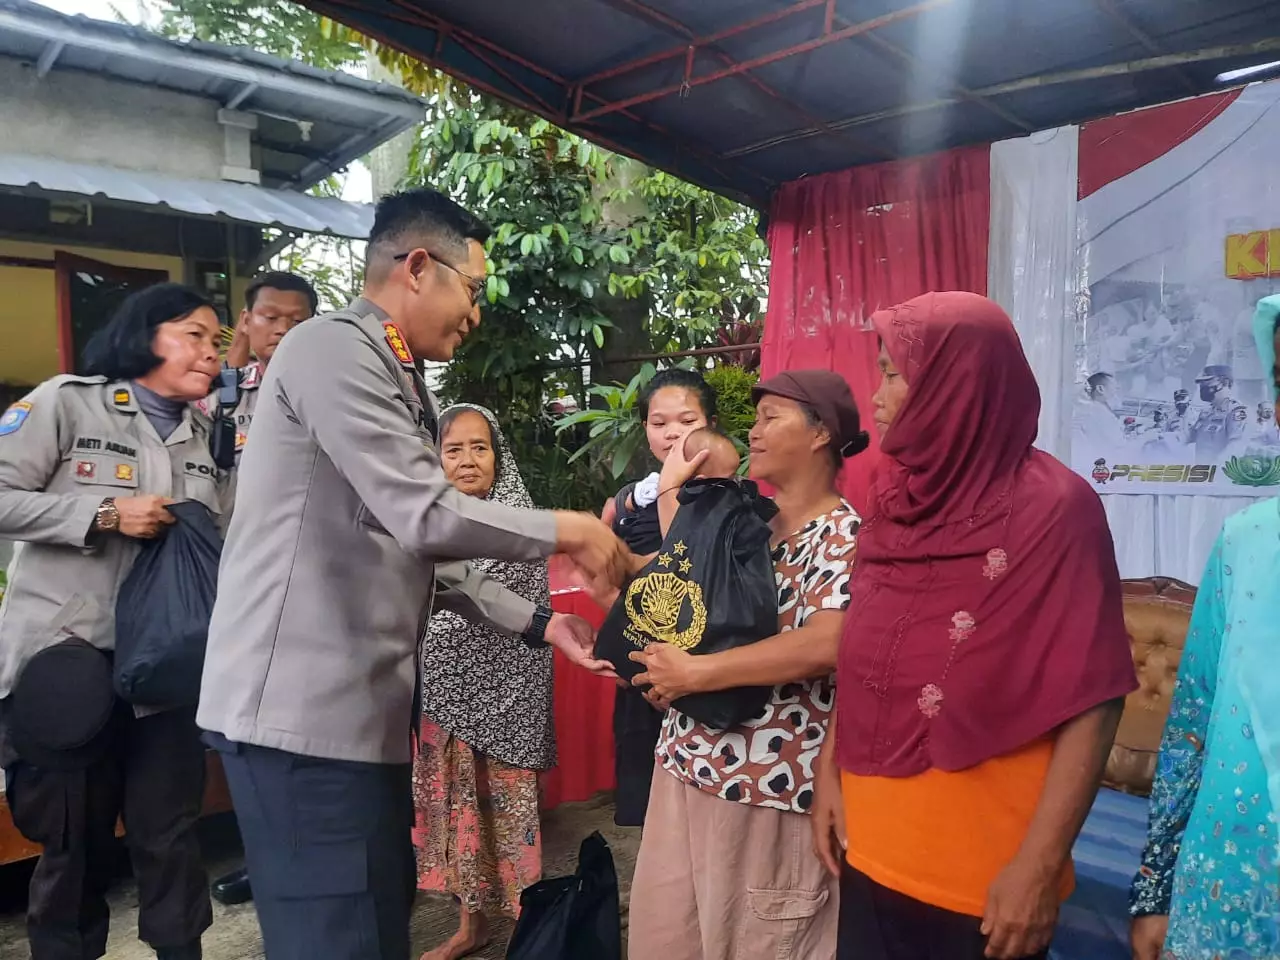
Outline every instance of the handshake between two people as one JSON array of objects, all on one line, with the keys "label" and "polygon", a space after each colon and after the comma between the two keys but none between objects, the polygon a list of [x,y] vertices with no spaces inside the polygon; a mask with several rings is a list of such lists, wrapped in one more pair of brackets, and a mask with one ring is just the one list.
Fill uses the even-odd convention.
[{"label": "handshake between two people", "polygon": [[[567,557],[573,565],[573,579],[594,597],[616,594],[618,590],[643,564],[603,521],[591,514],[566,511],[556,511],[557,539],[556,552]],[[545,638],[548,643],[557,648],[572,662],[598,675],[617,679],[611,662],[594,658],[596,631],[584,618],[575,615],[555,613],[546,629]]]}]

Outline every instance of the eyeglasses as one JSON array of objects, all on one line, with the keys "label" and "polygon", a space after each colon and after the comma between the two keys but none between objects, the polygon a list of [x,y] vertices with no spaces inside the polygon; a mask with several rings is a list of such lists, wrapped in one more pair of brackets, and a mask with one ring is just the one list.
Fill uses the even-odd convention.
[{"label": "eyeglasses", "polygon": [[[485,289],[485,281],[467,273],[433,253],[423,250],[430,259],[452,271],[462,279],[469,292],[471,305],[474,306],[478,304]],[[406,261],[413,251],[395,255],[392,260],[400,262]]]}]

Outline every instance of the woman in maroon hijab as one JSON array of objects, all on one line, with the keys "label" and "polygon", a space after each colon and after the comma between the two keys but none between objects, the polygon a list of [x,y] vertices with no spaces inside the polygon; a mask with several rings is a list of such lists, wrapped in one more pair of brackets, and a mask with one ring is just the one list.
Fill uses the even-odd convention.
[{"label": "woman in maroon hijab", "polygon": [[865,960],[930,960],[1043,957],[1060,907],[1073,885],[1071,848],[1094,798],[1126,695],[1135,685],[1113,546],[1100,500],[1086,482],[1034,447],[1040,395],[1011,321],[995,302],[970,293],[936,293],[878,312],[871,319],[881,340],[882,383],[873,400],[885,458],[872,490],[871,516],[863,528],[839,656],[835,745],[829,737],[818,764],[814,827],[819,856],[841,880],[840,956]]}]

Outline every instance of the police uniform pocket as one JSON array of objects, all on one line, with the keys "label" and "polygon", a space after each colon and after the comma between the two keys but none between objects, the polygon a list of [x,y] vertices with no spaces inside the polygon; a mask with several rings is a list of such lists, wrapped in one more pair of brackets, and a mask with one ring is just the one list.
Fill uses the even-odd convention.
[{"label": "police uniform pocket", "polygon": [[139,480],[138,475],[138,460],[116,455],[100,454],[88,454],[77,451],[70,460],[72,475],[76,482],[84,485],[125,489],[137,489]]},{"label": "police uniform pocket", "polygon": [[61,606],[55,615],[53,626],[55,636],[61,639],[63,635],[84,639],[87,626],[91,624],[97,611],[97,604],[92,604],[82,595],[74,594]]},{"label": "police uniform pocket", "polygon": [[357,521],[359,525],[375,533],[385,536],[391,536],[390,532],[381,524],[373,513],[365,505],[361,504],[357,512]]}]

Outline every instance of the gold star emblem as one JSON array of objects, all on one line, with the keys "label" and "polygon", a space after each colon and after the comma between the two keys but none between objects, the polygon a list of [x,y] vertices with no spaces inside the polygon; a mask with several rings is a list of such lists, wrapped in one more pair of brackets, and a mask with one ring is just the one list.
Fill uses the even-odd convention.
[{"label": "gold star emblem", "polygon": [[657,560],[658,566],[665,568],[670,566],[672,558],[669,554],[661,554]]},{"label": "gold star emblem", "polygon": [[678,556],[683,556],[686,551],[686,546],[682,540],[673,545],[672,552]]},{"label": "gold star emblem", "polygon": [[692,565],[691,561],[686,558],[679,563],[679,568],[682,573],[687,574],[691,571]]}]

